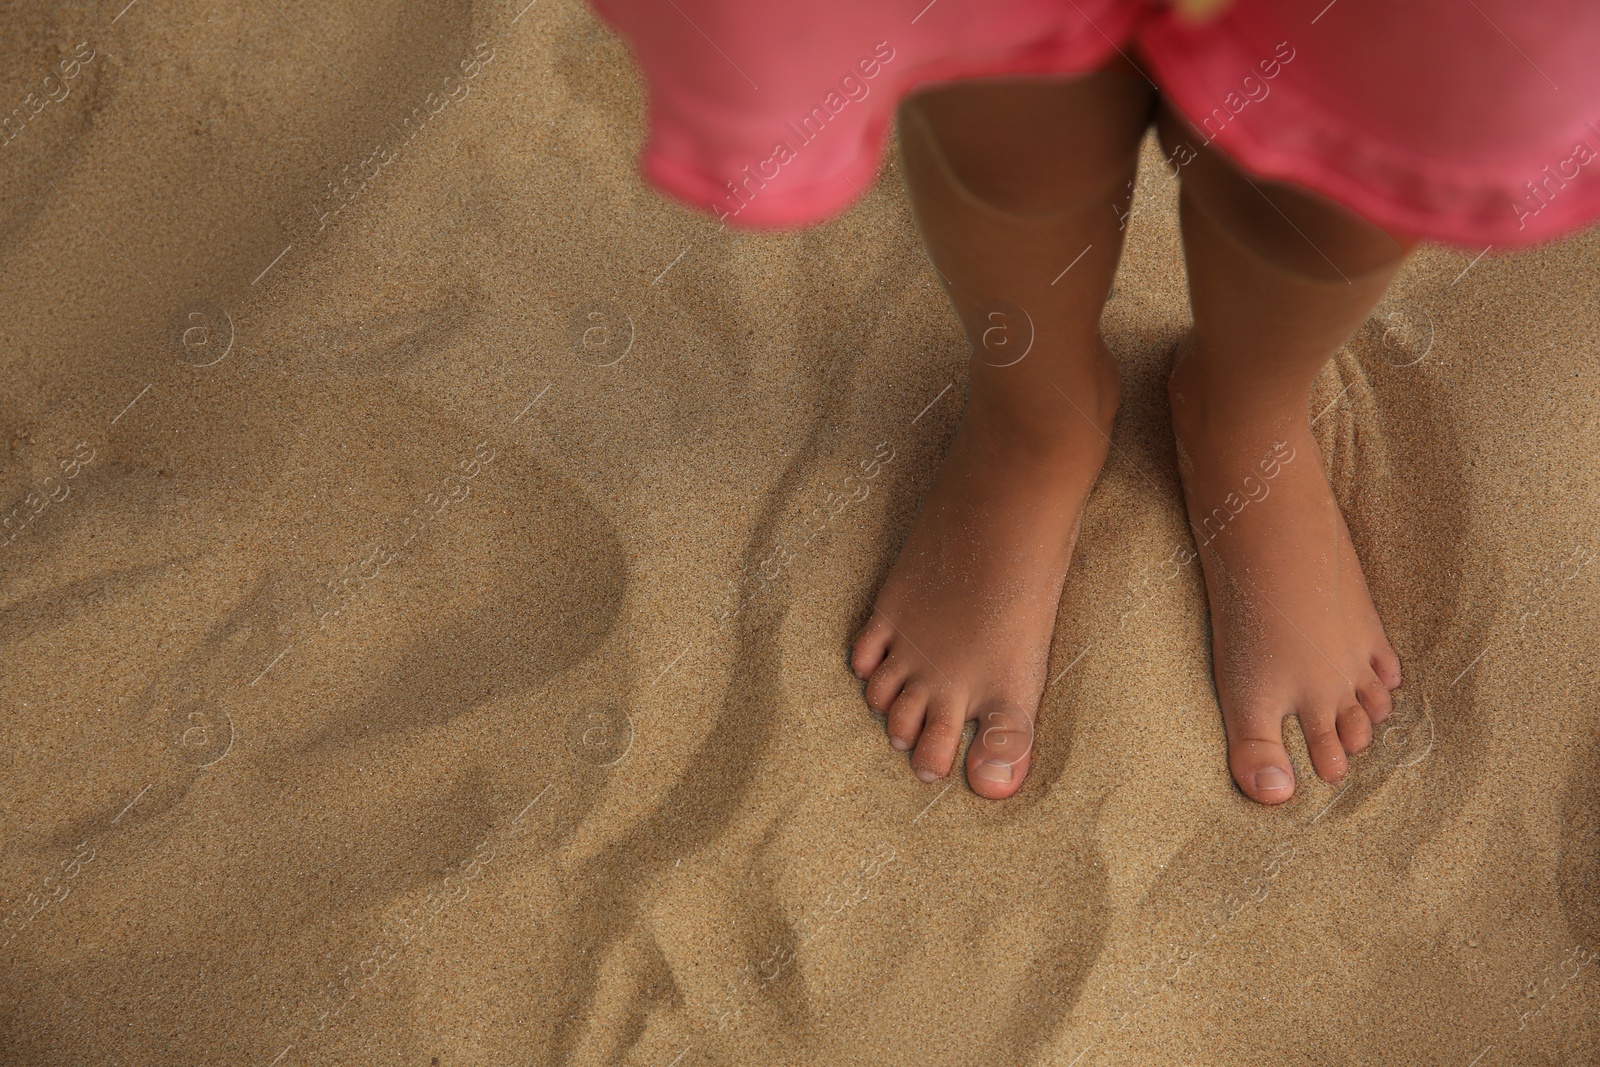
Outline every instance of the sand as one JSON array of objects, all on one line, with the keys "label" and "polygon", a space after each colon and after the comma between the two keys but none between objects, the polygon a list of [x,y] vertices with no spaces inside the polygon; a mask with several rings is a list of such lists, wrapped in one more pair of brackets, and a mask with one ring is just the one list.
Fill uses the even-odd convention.
[{"label": "sand", "polygon": [[1227,778],[1199,572],[1162,566],[1186,536],[1160,382],[1186,315],[1172,181],[1147,165],[1106,330],[1127,382],[1111,459],[1088,508],[1057,631],[1030,781],[1006,804],[914,779],[863,705],[844,651],[950,441],[963,397],[964,341],[917,240],[897,165],[847,217],[802,235],[736,235],[655,197],[634,176],[642,97],[624,48],[575,0],[395,7],[291,2],[222,6],[101,0],[78,9],[5,14],[0,105],[31,115],[1,148],[1,504],[10,540],[0,547],[0,1062],[10,1065],[1039,1064],[1574,1064],[1600,1061],[1600,771],[1597,767],[1600,251],[1593,232],[1514,258],[1426,248],[1319,383],[1317,430],[1375,596],[1408,673],[1395,720],[1339,790],[1316,782],[1295,739],[1300,795],[1279,811],[1246,802]]}]

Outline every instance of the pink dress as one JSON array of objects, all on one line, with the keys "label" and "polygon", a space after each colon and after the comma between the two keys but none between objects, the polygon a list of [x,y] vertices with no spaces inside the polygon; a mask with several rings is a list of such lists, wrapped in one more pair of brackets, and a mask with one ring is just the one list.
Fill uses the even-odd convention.
[{"label": "pink dress", "polygon": [[1194,26],[1154,0],[822,0],[780,4],[758,0],[592,0],[605,19],[629,41],[648,83],[650,131],[640,164],[647,179],[669,194],[734,226],[802,227],[841,212],[873,182],[897,102],[922,85],[962,77],[1083,73],[1101,67],[1117,50],[1137,55],[1165,97],[1196,126],[1200,141],[1223,151],[1251,173],[1311,188],[1392,232],[1475,248],[1521,246],[1556,238],[1600,217],[1600,0],[1240,0],[1213,21]]}]

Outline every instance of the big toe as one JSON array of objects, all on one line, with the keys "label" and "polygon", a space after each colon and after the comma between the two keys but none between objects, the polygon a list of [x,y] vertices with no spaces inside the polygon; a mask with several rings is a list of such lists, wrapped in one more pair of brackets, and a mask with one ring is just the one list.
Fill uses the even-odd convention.
[{"label": "big toe", "polygon": [[1008,705],[984,710],[978,715],[978,729],[966,756],[968,783],[975,793],[988,799],[1006,799],[1015,793],[1026,776],[1030,763],[1034,731],[1032,718],[1020,709]]},{"label": "big toe", "polygon": [[1287,751],[1281,742],[1256,739],[1242,739],[1230,743],[1229,762],[1233,778],[1243,792],[1252,799],[1264,804],[1273,805],[1284,803],[1294,795],[1295,781]]}]

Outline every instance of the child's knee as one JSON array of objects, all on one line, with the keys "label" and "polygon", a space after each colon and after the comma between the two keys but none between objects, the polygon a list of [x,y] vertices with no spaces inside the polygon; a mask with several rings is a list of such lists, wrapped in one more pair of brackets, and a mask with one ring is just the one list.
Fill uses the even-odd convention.
[{"label": "child's knee", "polygon": [[1100,73],[1065,82],[1034,79],[971,82],[926,92],[908,102],[902,116],[902,138],[920,138],[923,157],[937,163],[970,197],[998,211],[1019,216],[1050,216],[1098,204],[1119,191],[1136,161],[1139,142],[1148,123],[1149,94],[1144,86],[1121,75]]},{"label": "child's knee", "polygon": [[1168,167],[1176,172],[1186,195],[1232,237],[1281,270],[1307,277],[1334,281],[1394,268],[1409,253],[1416,241],[1389,233],[1331,201],[1293,185],[1248,175],[1167,106],[1161,107],[1157,125]]}]

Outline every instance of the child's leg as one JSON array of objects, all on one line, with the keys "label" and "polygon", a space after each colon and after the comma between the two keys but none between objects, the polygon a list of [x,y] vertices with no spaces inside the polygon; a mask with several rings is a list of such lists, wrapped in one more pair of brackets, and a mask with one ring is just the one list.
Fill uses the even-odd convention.
[{"label": "child's leg", "polygon": [[[1336,206],[1285,186],[1250,180],[1214,151],[1182,166],[1181,222],[1195,325],[1168,383],[1189,516],[1204,568],[1212,618],[1215,680],[1227,731],[1232,776],[1248,796],[1266,803],[1281,803],[1295,792],[1291,766],[1282,741],[1282,719],[1297,716],[1318,776],[1336,781],[1347,769],[1346,754],[1362,750],[1391,707],[1389,692],[1400,684],[1400,665],[1383,632],[1309,426],[1309,388],[1320,369],[1374,308],[1409,248]],[[1181,120],[1163,112],[1159,125],[1169,153],[1194,142]]]},{"label": "child's leg", "polygon": [[868,704],[888,716],[888,736],[925,782],[949,774],[966,719],[980,720],[967,762],[971,786],[985,797],[1008,797],[1023,781],[1055,616],[1082,506],[1105,458],[1120,376],[1099,338],[1098,322],[1120,252],[1122,233],[1116,208],[1135,172],[1139,142],[1150,120],[1151,93],[1136,73],[1105,71],[1069,81],[968,81],[920,95],[902,111],[901,140],[909,183],[925,240],[973,342],[970,397],[959,431],[852,653],[852,667],[867,683]]}]

